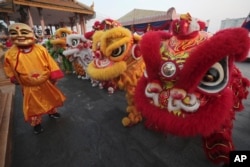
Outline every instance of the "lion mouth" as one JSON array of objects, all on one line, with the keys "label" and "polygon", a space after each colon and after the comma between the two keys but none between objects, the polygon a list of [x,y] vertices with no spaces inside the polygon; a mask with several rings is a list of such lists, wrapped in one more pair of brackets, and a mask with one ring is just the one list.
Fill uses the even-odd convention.
[{"label": "lion mouth", "polygon": [[101,51],[99,50],[98,50],[94,52],[94,61],[93,61],[97,69],[98,68],[104,68],[112,65],[113,63],[112,61],[103,55]]},{"label": "lion mouth", "polygon": [[172,114],[179,117],[185,117],[187,113],[188,114],[192,114],[197,112],[199,108],[199,107],[204,105],[206,101],[204,101],[202,97],[197,94],[190,94],[181,89],[174,88],[167,90],[163,90],[159,92],[149,92],[149,86],[148,84],[145,90],[145,95],[149,98],[151,98],[154,105],[166,110],[167,111]]},{"label": "lion mouth", "polygon": [[97,68],[104,68],[112,65],[114,63],[112,62],[107,58],[102,58],[104,59],[94,59],[94,63]]},{"label": "lion mouth", "polygon": [[194,94],[189,94],[187,98],[188,98],[188,102],[186,102],[186,100],[179,99],[175,99],[171,96],[169,97],[168,102],[168,111],[171,112],[179,110],[183,110],[187,112],[188,113],[192,113],[196,112],[200,105],[199,101]]}]

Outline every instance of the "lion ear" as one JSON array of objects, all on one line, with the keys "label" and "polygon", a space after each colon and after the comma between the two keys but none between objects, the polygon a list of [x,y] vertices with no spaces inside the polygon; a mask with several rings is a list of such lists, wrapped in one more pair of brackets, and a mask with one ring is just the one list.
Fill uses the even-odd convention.
[{"label": "lion ear", "polygon": [[141,39],[142,37],[141,36],[137,34],[133,34],[133,37],[134,43],[138,43]]},{"label": "lion ear", "polygon": [[139,60],[142,56],[141,51],[139,44],[140,40],[141,42],[142,37],[141,36],[137,34],[133,34],[133,41],[134,43],[132,47],[132,56],[135,60]]},{"label": "lion ear", "polygon": [[133,44],[132,49],[132,57],[136,60],[142,59],[141,58],[142,56],[141,51],[139,45],[140,44]]}]

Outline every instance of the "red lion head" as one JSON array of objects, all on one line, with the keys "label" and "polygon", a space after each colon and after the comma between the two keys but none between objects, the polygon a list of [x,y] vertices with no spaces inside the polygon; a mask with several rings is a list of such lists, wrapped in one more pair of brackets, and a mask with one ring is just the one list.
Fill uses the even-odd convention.
[{"label": "red lion head", "polygon": [[206,32],[200,31],[199,22],[194,22],[188,18],[173,21],[172,30],[172,34],[160,31],[152,31],[148,32],[144,35],[140,44],[142,53],[146,66],[145,74],[138,83],[135,94],[136,106],[142,114],[145,121],[145,126],[151,129],[165,133],[169,133],[181,136],[188,136],[201,135],[204,142],[204,148],[210,160],[216,163],[228,163],[229,151],[233,149],[231,132],[232,128],[232,120],[234,119],[235,111],[239,111],[243,109],[242,100],[248,95],[247,88],[250,82],[244,78],[234,64],[234,61],[245,60],[249,49],[249,42],[248,31],[242,28],[228,29],[220,31],[213,36]]}]

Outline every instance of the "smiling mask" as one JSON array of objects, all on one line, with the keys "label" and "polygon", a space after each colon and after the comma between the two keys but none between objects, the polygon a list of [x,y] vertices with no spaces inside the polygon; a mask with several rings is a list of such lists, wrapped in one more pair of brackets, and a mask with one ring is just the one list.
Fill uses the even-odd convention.
[{"label": "smiling mask", "polygon": [[23,23],[13,23],[15,24],[11,24],[8,29],[10,36],[11,39],[14,44],[20,47],[27,47],[33,45],[35,42],[35,37],[32,29],[27,25]]}]

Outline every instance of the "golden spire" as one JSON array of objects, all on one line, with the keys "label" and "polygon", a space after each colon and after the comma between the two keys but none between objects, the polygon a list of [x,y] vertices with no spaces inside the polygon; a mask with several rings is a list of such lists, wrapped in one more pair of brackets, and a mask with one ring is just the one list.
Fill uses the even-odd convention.
[{"label": "golden spire", "polygon": [[90,7],[93,11],[94,9],[94,1]]}]

